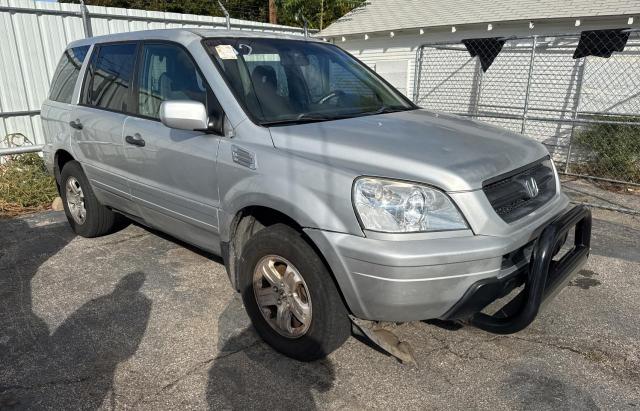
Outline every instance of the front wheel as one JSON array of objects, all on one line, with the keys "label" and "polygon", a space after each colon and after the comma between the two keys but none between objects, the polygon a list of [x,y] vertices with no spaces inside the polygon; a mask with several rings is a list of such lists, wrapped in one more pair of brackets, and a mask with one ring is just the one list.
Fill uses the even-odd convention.
[{"label": "front wheel", "polygon": [[311,361],[322,358],[341,346],[350,335],[351,325],[347,311],[331,276],[323,262],[299,232],[283,224],[277,224],[260,231],[248,241],[243,250],[239,264],[239,279],[244,304],[248,314],[259,335],[276,350],[292,358],[303,361]]}]

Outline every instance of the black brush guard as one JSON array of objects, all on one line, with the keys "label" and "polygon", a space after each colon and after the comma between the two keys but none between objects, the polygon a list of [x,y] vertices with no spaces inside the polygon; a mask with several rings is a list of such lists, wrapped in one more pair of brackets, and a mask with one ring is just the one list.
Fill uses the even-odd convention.
[{"label": "black brush guard", "polygon": [[[530,262],[524,273],[524,289],[519,293],[501,309],[491,316],[480,312],[484,307],[498,298],[502,297],[516,286],[516,278],[501,280],[494,278],[481,280],[473,284],[460,301],[446,315],[442,319],[468,319],[472,325],[489,332],[499,334],[509,334],[517,332],[525,328],[534,321],[543,302],[564,286],[571,276],[586,260],[589,255],[592,219],[590,210],[583,206],[576,206],[550,223],[535,241]],[[575,227],[574,246],[557,261],[553,260],[570,230]]]}]

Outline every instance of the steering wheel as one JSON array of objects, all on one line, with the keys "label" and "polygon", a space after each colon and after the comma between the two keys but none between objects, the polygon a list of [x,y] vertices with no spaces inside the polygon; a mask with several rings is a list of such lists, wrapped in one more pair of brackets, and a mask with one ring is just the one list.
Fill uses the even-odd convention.
[{"label": "steering wheel", "polygon": [[343,91],[339,90],[334,90],[322,97],[318,100],[318,104],[324,104],[328,101],[335,98],[339,98],[343,96],[345,94]]}]

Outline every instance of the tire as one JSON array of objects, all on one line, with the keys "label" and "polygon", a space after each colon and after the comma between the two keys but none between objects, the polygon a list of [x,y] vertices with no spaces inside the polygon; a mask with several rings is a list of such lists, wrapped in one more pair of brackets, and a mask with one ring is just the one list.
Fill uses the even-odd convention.
[{"label": "tire", "polygon": [[[303,237],[301,233],[283,224],[277,224],[260,230],[244,246],[238,265],[240,289],[246,310],[258,334],[274,349],[287,356],[300,361],[311,361],[323,358],[341,346],[351,334],[351,325],[346,308],[327,268],[321,259]],[[254,274],[259,264],[273,258],[285,260],[290,268],[302,277],[305,289],[298,288],[297,298],[302,299],[301,295],[308,293],[307,304],[310,308],[310,319],[306,331],[301,335],[295,337],[283,335],[281,330],[266,318],[271,314],[275,316],[278,311],[277,306],[261,309],[254,288],[254,281],[261,282],[267,291],[270,282],[265,279],[257,280]],[[294,317],[288,325],[299,323]],[[302,325],[297,330],[305,329]],[[290,296],[282,298],[295,298]]]},{"label": "tire", "polygon": [[[66,216],[73,231],[80,236],[90,238],[104,235],[113,232],[117,223],[117,215],[111,210],[99,203],[80,165],[77,161],[71,161],[65,164],[61,173],[60,186],[60,192]],[[78,221],[74,216],[75,212],[72,212],[67,187],[71,180],[78,185],[84,198],[83,204],[85,212],[85,216],[84,221]],[[71,199],[72,202],[76,200]]]}]

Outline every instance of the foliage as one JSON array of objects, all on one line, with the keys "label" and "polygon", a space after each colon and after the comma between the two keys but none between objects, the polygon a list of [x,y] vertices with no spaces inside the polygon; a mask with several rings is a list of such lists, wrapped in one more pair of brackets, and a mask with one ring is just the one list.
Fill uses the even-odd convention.
[{"label": "foliage", "polygon": [[[139,9],[151,11],[161,11],[216,16],[223,16],[223,13],[216,0],[106,0],[86,0],[85,4],[89,5],[113,7]],[[268,7],[265,0],[231,0],[222,2],[234,18],[244,18],[245,16],[250,19],[264,21]],[[78,0],[58,0],[61,2],[78,3]]]},{"label": "foliage", "polygon": [[366,0],[280,0],[278,3],[279,23],[294,26],[301,26],[302,22],[299,18],[296,22],[296,14],[301,13],[308,19],[310,29],[320,29],[325,28],[339,18],[354,9],[365,5]]},{"label": "foliage", "polygon": [[[0,163],[0,217],[17,215],[26,212],[40,210],[49,206],[58,195],[54,178],[48,174],[42,159],[38,154],[30,153],[7,157],[3,158],[4,163]],[[6,143],[15,142],[15,135],[5,138]],[[22,140],[29,142],[23,135]]]},{"label": "foliage", "polygon": [[[302,20],[295,18],[300,12],[309,20],[309,28],[316,29],[324,28],[340,17],[352,10],[365,4],[367,0],[276,0],[277,18],[279,24],[303,26]],[[86,0],[85,3],[89,5],[140,9],[154,11],[161,11],[216,16],[224,16],[216,0]],[[223,4],[233,18],[264,22],[268,22],[269,0],[222,0]],[[77,3],[79,0],[59,0],[60,2]]]},{"label": "foliage", "polygon": [[[627,124],[612,124],[598,123],[589,126],[577,133],[574,141],[576,146],[586,157],[586,161],[580,168],[582,173],[604,178],[608,178],[636,183],[640,183],[640,126]],[[607,117],[594,119],[599,120],[627,122],[640,122],[640,118],[620,118]]]}]

